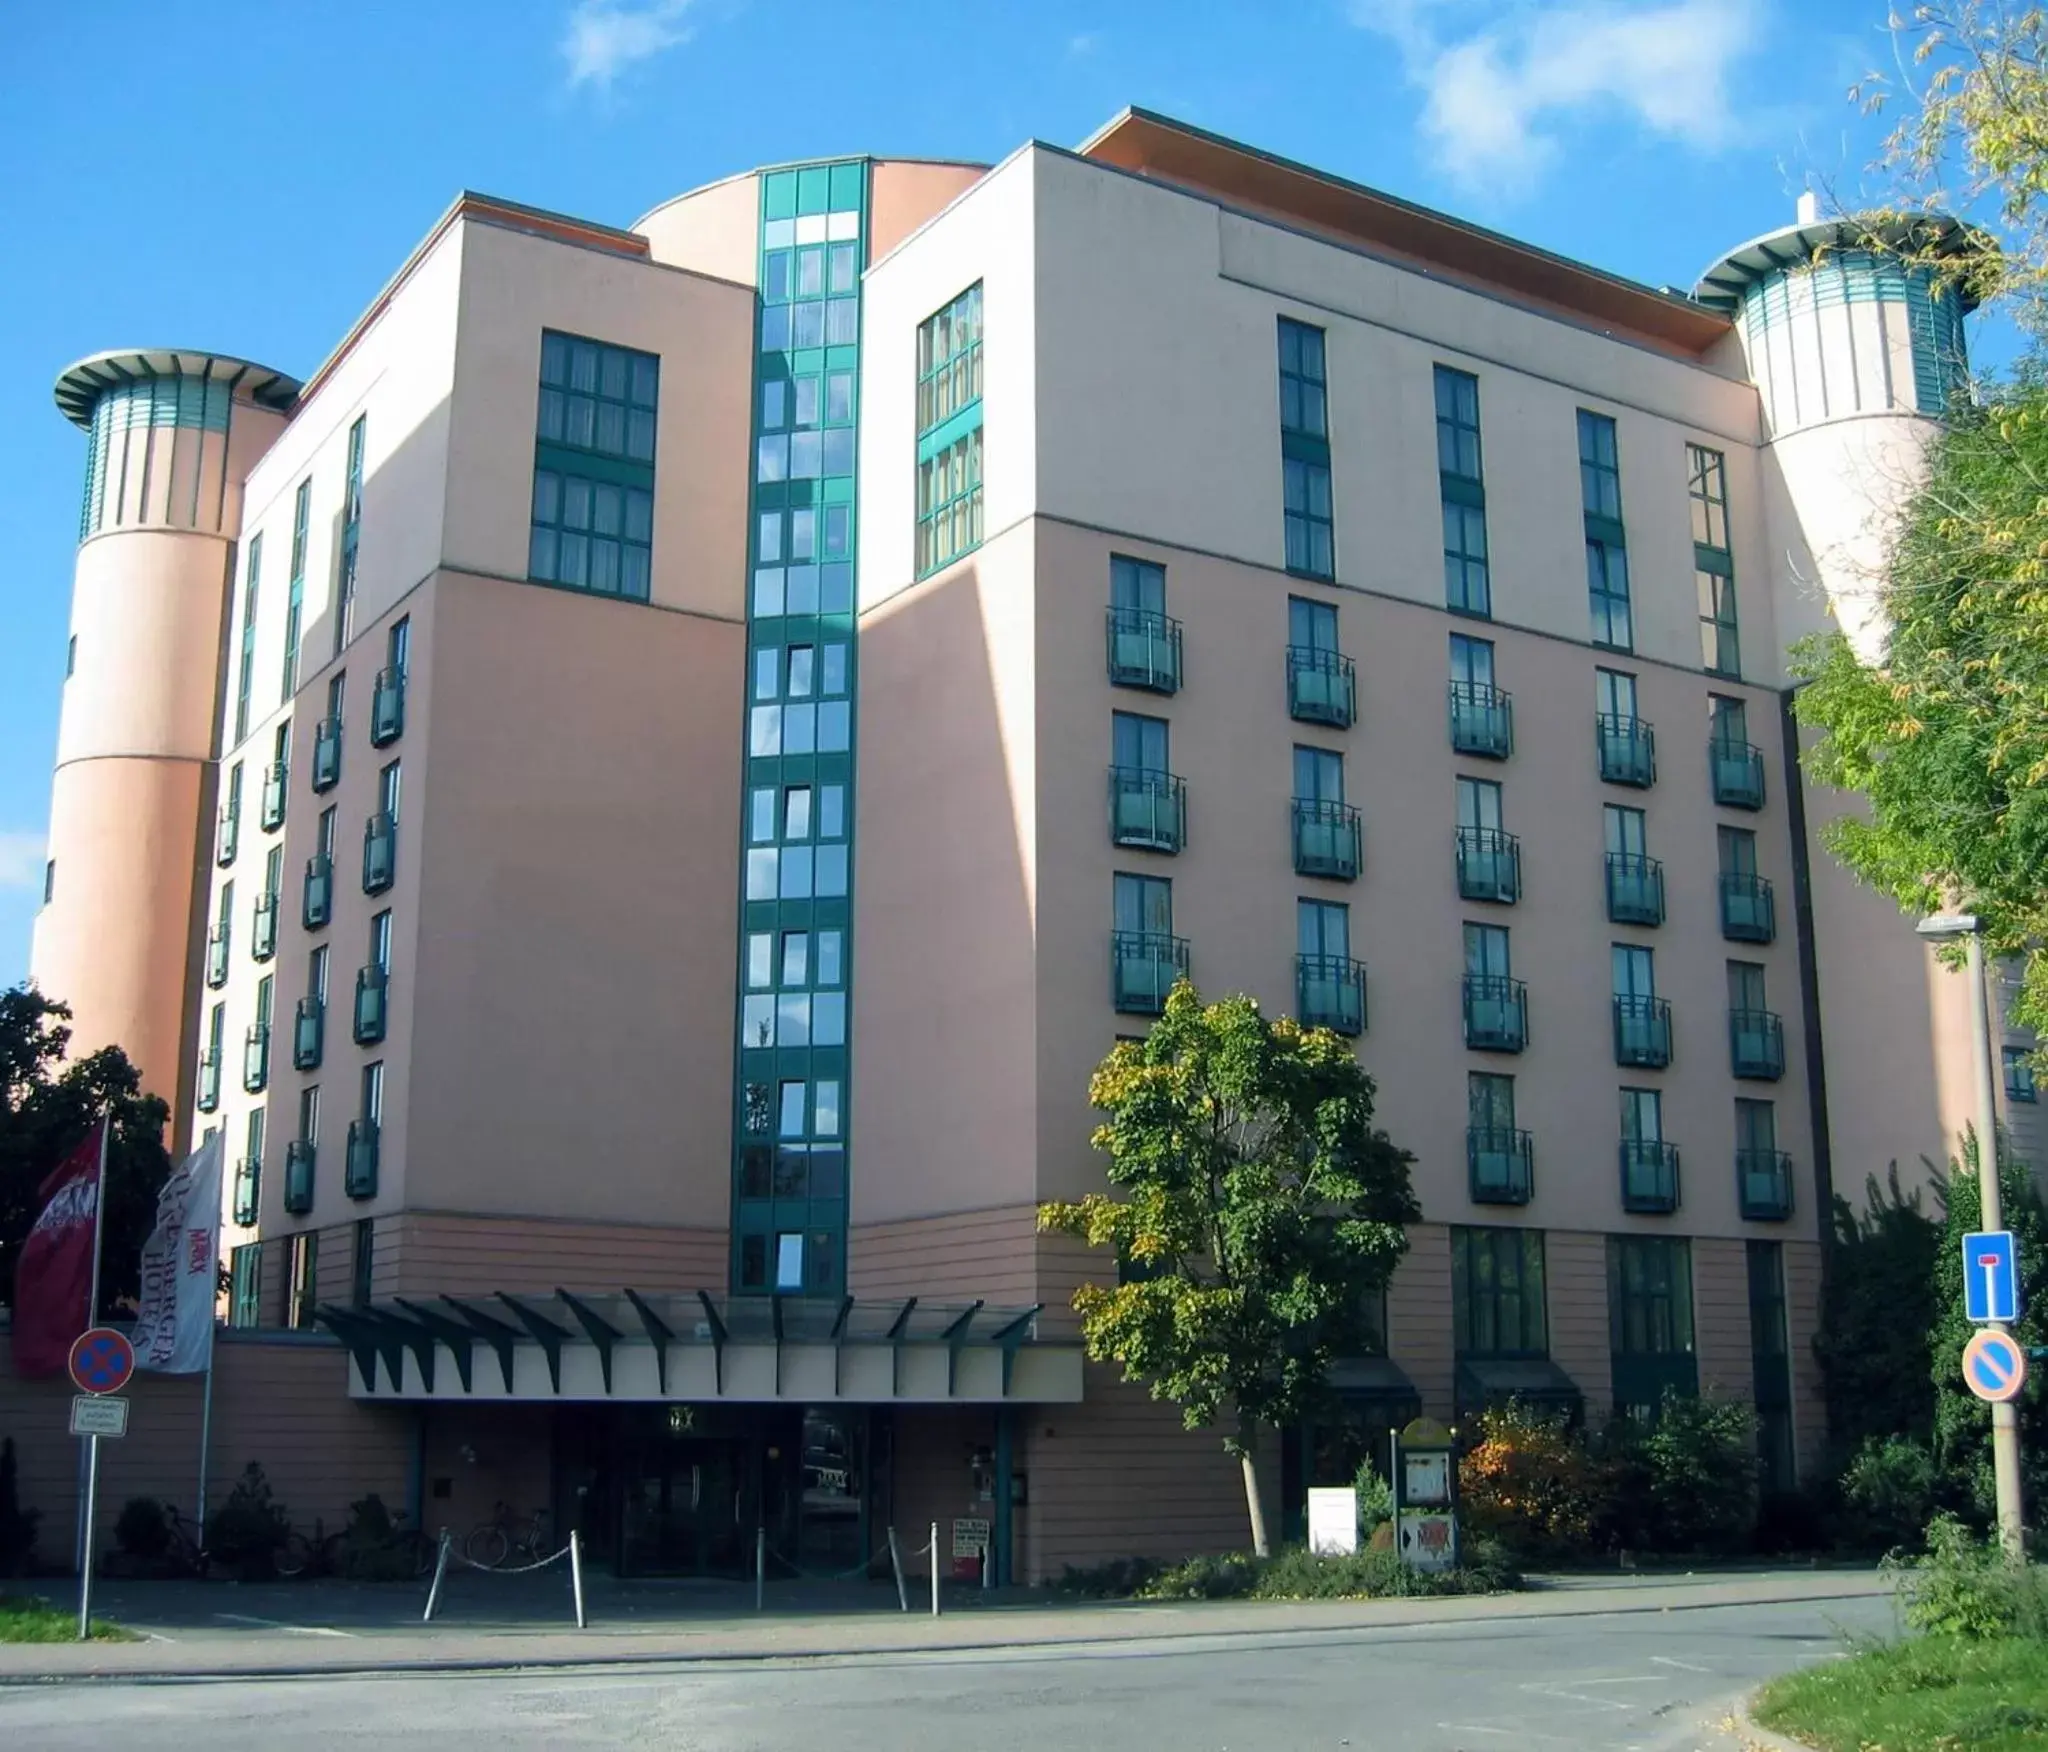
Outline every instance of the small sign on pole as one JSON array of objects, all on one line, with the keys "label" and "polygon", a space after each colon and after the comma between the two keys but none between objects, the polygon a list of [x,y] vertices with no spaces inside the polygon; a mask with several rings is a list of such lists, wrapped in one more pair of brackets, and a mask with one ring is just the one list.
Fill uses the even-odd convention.
[{"label": "small sign on pole", "polygon": [[126,1434],[130,1401],[125,1398],[82,1394],[74,1397],[71,1406],[69,1430],[75,1436],[121,1438]]},{"label": "small sign on pole", "polygon": [[2015,1234],[2009,1230],[1967,1233],[1962,1237],[1966,1318],[1977,1323],[2008,1323],[2019,1319],[2017,1253]]},{"label": "small sign on pole", "polygon": [[2025,1348],[2007,1332],[1987,1328],[1976,1333],[1965,1346],[1962,1361],[1963,1374],[1969,1390],[1979,1399],[1996,1404],[2015,1400],[2024,1387],[2027,1376],[2027,1358]]},{"label": "small sign on pole", "polygon": [[128,1384],[135,1368],[135,1355],[132,1343],[125,1335],[111,1328],[97,1327],[85,1331],[74,1341],[69,1354],[69,1371],[72,1380],[82,1393],[100,1395],[115,1393]]}]

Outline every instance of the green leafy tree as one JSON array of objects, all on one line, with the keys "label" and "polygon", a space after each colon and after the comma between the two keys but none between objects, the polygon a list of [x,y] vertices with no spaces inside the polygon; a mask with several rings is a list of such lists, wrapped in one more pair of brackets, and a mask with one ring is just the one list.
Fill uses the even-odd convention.
[{"label": "green leafy tree", "polygon": [[1367,1348],[1368,1302],[1383,1288],[1407,1246],[1403,1225],[1419,1217],[1408,1176],[1412,1158],[1372,1125],[1376,1089],[1343,1036],[1263,1015],[1254,999],[1236,995],[1208,1005],[1183,981],[1143,1041],[1120,1043],[1093,1073],[1089,1099],[1107,1116],[1092,1140],[1107,1156],[1111,1192],[1041,1207],[1040,1226],[1113,1249],[1122,1267],[1117,1285],[1085,1284],[1073,1296],[1088,1353],[1179,1406],[1188,1429],[1223,1427],[1223,1444],[1242,1466],[1254,1553],[1269,1553],[1256,1467],[1258,1432],[1301,1420],[1325,1401],[1329,1364]]},{"label": "green leafy tree", "polygon": [[40,1208],[39,1188],[47,1175],[89,1130],[101,1112],[111,1107],[114,1122],[109,1151],[104,1222],[100,1314],[109,1316],[138,1297],[140,1249],[154,1226],[156,1198],[170,1170],[163,1139],[170,1112],[161,1098],[142,1094],[138,1072],[119,1048],[110,1047],[67,1063],[69,1009],[26,985],[0,991],[0,1303],[12,1306],[15,1261]]}]

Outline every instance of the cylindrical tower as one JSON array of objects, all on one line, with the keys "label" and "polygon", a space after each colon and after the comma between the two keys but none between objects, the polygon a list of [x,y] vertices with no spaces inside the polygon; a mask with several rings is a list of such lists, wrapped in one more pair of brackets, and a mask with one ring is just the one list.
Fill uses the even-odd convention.
[{"label": "cylindrical tower", "polygon": [[57,406],[90,437],[50,820],[46,898],[35,924],[30,973],[43,992],[71,1006],[74,1056],[111,1044],[121,1046],[177,1116],[189,1110],[191,996],[199,965],[223,659],[224,617],[246,475],[281,429],[300,385],[274,370],[215,354],[151,349],[102,353],[69,366],[55,384]]}]

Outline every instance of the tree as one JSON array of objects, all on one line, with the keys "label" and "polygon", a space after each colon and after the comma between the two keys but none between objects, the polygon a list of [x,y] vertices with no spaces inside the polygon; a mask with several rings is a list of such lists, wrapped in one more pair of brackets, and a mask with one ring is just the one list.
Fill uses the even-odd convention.
[{"label": "tree", "polygon": [[15,1261],[39,1210],[41,1182],[109,1106],[113,1114],[103,1230],[100,1315],[138,1297],[140,1249],[154,1227],[156,1198],[170,1170],[163,1139],[170,1112],[162,1099],[141,1093],[139,1074],[120,1049],[112,1046],[66,1064],[70,1010],[27,985],[0,991],[0,1303],[12,1305]]},{"label": "tree", "polygon": [[1090,1102],[1108,1116],[1092,1136],[1115,1192],[1041,1207],[1039,1227],[1114,1248],[1120,1267],[1118,1285],[1084,1284],[1073,1296],[1088,1354],[1179,1406],[1188,1430],[1224,1426],[1223,1447],[1241,1463],[1255,1554],[1269,1551],[1256,1467],[1257,1432],[1301,1420],[1323,1403],[1330,1363],[1367,1348],[1370,1302],[1383,1288],[1407,1246],[1403,1225],[1420,1217],[1408,1176],[1413,1158],[1372,1126],[1376,1088],[1341,1035],[1262,1015],[1254,999],[1236,995],[1207,1006],[1183,980],[1143,1041],[1119,1043],[1090,1079]]}]

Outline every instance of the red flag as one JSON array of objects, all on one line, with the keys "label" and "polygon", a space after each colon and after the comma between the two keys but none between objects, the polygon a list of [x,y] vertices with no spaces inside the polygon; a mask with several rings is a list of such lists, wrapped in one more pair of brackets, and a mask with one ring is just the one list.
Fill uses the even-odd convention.
[{"label": "red flag", "polygon": [[103,1118],[45,1180],[38,1192],[46,1201],[21,1250],[15,1270],[12,1349],[16,1372],[23,1377],[53,1377],[66,1371],[71,1344],[91,1325],[90,1297],[102,1155]]}]

